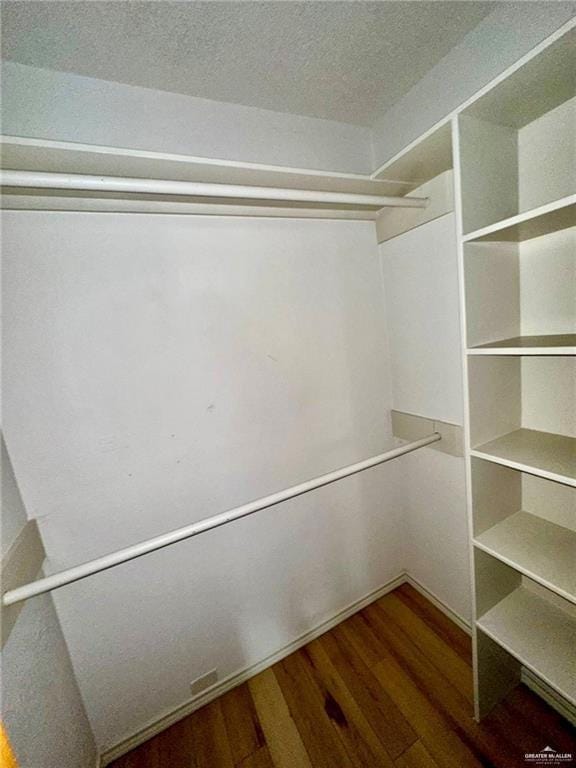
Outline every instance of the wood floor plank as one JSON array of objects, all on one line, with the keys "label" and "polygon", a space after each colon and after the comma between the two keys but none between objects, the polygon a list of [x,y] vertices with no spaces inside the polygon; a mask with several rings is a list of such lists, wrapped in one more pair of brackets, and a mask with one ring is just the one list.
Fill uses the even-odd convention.
[{"label": "wood floor plank", "polygon": [[157,739],[151,739],[143,744],[114,761],[113,768],[163,768],[160,761],[159,745]]},{"label": "wood floor plank", "polygon": [[461,768],[465,766],[472,768],[479,768],[482,764],[452,730],[450,720],[440,711],[435,706],[419,688],[416,683],[397,661],[391,648],[386,644],[385,637],[379,630],[378,624],[380,617],[376,616],[376,626],[370,621],[366,608],[358,617],[358,625],[362,630],[362,642],[357,642],[360,634],[351,631],[349,627],[343,627],[350,641],[361,656],[368,650],[364,663],[370,663],[376,654],[381,660],[371,668],[383,688],[395,703],[441,768]]},{"label": "wood floor plank", "polygon": [[458,691],[464,695],[471,704],[474,700],[472,671],[470,665],[466,662],[432,629],[394,594],[390,593],[379,600],[376,604],[378,608],[384,612],[391,621],[403,630],[408,635],[415,646],[436,666]]},{"label": "wood floor plank", "polygon": [[323,700],[310,677],[304,661],[296,652],[274,666],[275,673],[293,718],[309,755],[314,768],[332,768],[336,766],[360,766],[358,760],[348,754],[329,716],[326,712]]},{"label": "wood floor plank", "polygon": [[394,656],[437,710],[446,718],[451,728],[476,756],[480,761],[490,765],[503,766],[514,765],[518,758],[517,749],[508,740],[503,740],[481,724],[475,722],[470,702],[451,683],[427,658],[412,641],[411,637],[390,621],[389,617],[378,603],[366,608],[365,613],[377,634],[384,639]]},{"label": "wood floor plank", "polygon": [[217,699],[193,713],[190,719],[190,728],[192,736],[195,764],[195,768],[234,768],[234,765],[230,748],[224,720],[219,700]]},{"label": "wood floor plank", "polygon": [[362,710],[352,695],[319,641],[315,640],[302,649],[300,653],[309,665],[310,672],[324,701],[325,710],[340,733],[343,742],[349,754],[355,756],[360,764],[368,768],[377,765],[383,768],[393,768],[393,762]]},{"label": "wood floor plank", "polygon": [[271,755],[267,747],[262,747],[248,756],[240,763],[238,763],[238,768],[275,768]]},{"label": "wood floor plank", "polygon": [[556,712],[541,699],[530,691],[525,685],[520,685],[509,694],[501,706],[509,708],[517,722],[523,726],[539,734],[541,740],[560,752],[570,752],[576,755],[576,727],[571,726],[560,714]]},{"label": "wood floor plank", "polygon": [[417,590],[408,583],[404,583],[394,592],[402,601],[449,645],[454,649],[467,664],[472,665],[472,643],[471,636],[461,629],[444,613],[428,600]]},{"label": "wood floor plank", "polygon": [[388,653],[373,635],[367,622],[363,611],[349,618],[346,622],[339,625],[339,630],[343,632],[363,660],[367,667],[371,669],[384,658]]},{"label": "wood floor plank", "polygon": [[518,763],[522,760],[525,753],[537,752],[548,744],[548,739],[543,737],[539,731],[530,727],[524,720],[518,719],[510,709],[499,705],[484,718],[480,727],[484,730],[488,730],[493,737],[509,745],[511,750],[514,750]]},{"label": "wood floor plank", "polygon": [[193,742],[191,721],[187,719],[183,719],[174,724],[153,739],[157,742],[159,757],[159,765],[163,766],[170,765],[177,765],[183,768],[195,768],[196,764],[194,753],[195,752]]},{"label": "wood floor plank", "polygon": [[522,768],[526,751],[538,751],[548,744],[559,751],[576,753],[575,731],[556,713],[523,685],[517,688],[479,724],[474,721],[469,692],[470,641],[461,630],[409,585],[403,585],[292,655],[165,730],[112,764],[111,768],[349,768]]},{"label": "wood floor plank", "polygon": [[395,761],[396,768],[438,768],[438,764],[433,759],[422,743],[421,741],[417,741],[402,755]]},{"label": "wood floor plank", "polygon": [[275,675],[271,667],[249,681],[249,687],[259,719],[275,768],[313,768],[297,728],[293,720]]},{"label": "wood floor plank", "polygon": [[416,734],[393,701],[386,693],[349,641],[342,627],[337,627],[320,637],[319,641],[350,692],[358,704],[391,758],[395,759],[409,748],[416,740]]},{"label": "wood floor plank", "polygon": [[[509,696],[483,719],[481,727],[488,730],[496,736],[516,746],[517,754],[521,756],[528,752],[538,752],[547,745],[560,752],[570,752],[576,755],[576,728],[570,729],[564,720],[562,729],[554,727],[561,718],[557,716],[558,720],[554,724],[554,719],[546,716],[546,709],[551,714],[555,714],[543,702],[536,718],[532,719],[522,714],[513,704],[516,694],[522,696],[521,687],[528,693],[523,685]],[[536,701],[535,697],[530,694],[530,698]]]},{"label": "wood floor plank", "polygon": [[265,745],[265,739],[258,718],[248,685],[244,684],[229,691],[219,698],[233,761],[236,765]]},{"label": "wood floor plank", "polygon": [[[364,624],[364,633],[372,633],[375,641],[381,645],[380,655],[383,659],[372,669],[383,687],[395,702],[438,764],[444,768],[454,768],[465,765],[476,766],[489,763],[483,761],[454,728],[453,721],[436,702],[429,698],[428,680],[421,673],[414,678],[413,669],[407,667],[404,656],[397,653],[400,648],[410,657],[416,654],[416,659],[420,655],[418,650],[411,645],[409,639],[394,627],[389,627],[379,612],[364,610],[360,618]],[[441,696],[450,686],[448,681],[440,677],[440,681],[436,680]],[[431,666],[424,658],[425,670]],[[362,653],[362,645],[358,649]],[[420,672],[417,664],[416,671]]]},{"label": "wood floor plank", "polygon": [[391,657],[380,662],[374,669],[374,673],[384,687],[395,701],[418,734],[424,745],[441,768],[480,768],[483,764],[453,730],[449,721],[435,707],[401,666]]}]

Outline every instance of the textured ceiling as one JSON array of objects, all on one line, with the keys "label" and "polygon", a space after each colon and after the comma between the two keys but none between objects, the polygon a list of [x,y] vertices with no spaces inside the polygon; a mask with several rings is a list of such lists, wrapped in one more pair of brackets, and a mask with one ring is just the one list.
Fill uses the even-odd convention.
[{"label": "textured ceiling", "polygon": [[490,12],[494,2],[427,2],[419,0],[404,2],[245,1],[225,2],[143,2],[124,0],[119,2],[32,0],[25,2],[2,2],[2,57],[30,65],[217,100],[298,114],[368,125],[393,105],[435,64]]}]

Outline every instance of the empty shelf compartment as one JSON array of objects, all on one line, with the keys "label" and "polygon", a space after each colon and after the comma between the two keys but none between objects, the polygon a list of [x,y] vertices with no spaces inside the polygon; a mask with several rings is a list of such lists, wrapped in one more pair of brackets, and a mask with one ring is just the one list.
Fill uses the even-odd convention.
[{"label": "empty shelf compartment", "polygon": [[512,592],[477,621],[479,629],[494,640],[526,667],[573,704],[576,703],[576,619],[566,612],[523,586]]},{"label": "empty shelf compartment", "polygon": [[535,474],[553,480],[576,486],[576,439],[562,435],[523,428],[509,433],[476,447],[471,451],[472,455]]},{"label": "empty shelf compartment", "polygon": [[576,602],[576,532],[524,511],[519,511],[496,524],[475,538],[474,544],[495,557],[510,565],[537,582],[572,602]]}]

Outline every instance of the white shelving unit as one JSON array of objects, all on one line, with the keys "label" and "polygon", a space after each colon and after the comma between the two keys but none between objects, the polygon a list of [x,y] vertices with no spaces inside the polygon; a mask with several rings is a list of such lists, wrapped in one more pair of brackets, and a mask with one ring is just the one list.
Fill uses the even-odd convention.
[{"label": "white shelving unit", "polygon": [[411,196],[424,197],[428,199],[428,204],[425,208],[415,209],[383,209],[376,218],[377,240],[381,243],[442,216],[454,210],[453,158],[451,124],[450,120],[445,120],[411,145],[373,174],[375,180],[385,179],[407,185]]},{"label": "white shelving unit", "polygon": [[562,435],[526,429],[518,429],[477,447],[471,450],[471,455],[489,460],[522,471],[530,472],[538,476],[576,486],[576,439]]},{"label": "white shelving unit", "polygon": [[476,718],[480,719],[523,679],[576,723],[576,355],[576,67],[576,24],[572,22],[376,172],[373,177],[412,183],[411,194],[430,197],[430,207],[423,211],[383,211],[375,222],[380,243],[454,209],[457,215],[465,405],[465,449],[474,605],[473,644]]},{"label": "white shelving unit", "polygon": [[490,528],[474,539],[474,545],[503,562],[514,567],[526,576],[568,600],[576,603],[576,532],[524,511],[518,511]]},{"label": "white shelving unit", "polygon": [[480,630],[504,649],[528,669],[537,675],[548,685],[572,704],[576,704],[576,660],[573,655],[576,639],[575,618],[525,587],[518,587],[482,616],[478,623]]},{"label": "white shelving unit", "polygon": [[576,45],[576,32],[572,29],[464,109],[458,117],[460,140],[460,169],[462,185],[462,234],[472,237],[491,235],[490,228],[507,229],[523,221],[544,216],[558,207],[563,208],[573,202],[576,156],[573,149],[576,84],[573,56]]},{"label": "white shelving unit", "polygon": [[[466,338],[469,351],[473,354],[488,347],[517,346],[519,354],[529,354],[526,349],[534,347],[540,350],[531,354],[572,354],[576,337],[576,263],[574,257],[576,250],[576,205],[563,208],[562,226],[523,240],[513,239],[494,240],[484,235],[469,239],[464,237],[462,243],[467,312]],[[512,228],[503,228],[494,234],[509,234],[517,225]],[[542,219],[531,219],[532,224]]]},{"label": "white shelving unit", "polygon": [[469,103],[454,118],[456,201],[459,235],[466,425],[466,458],[469,483],[469,513],[474,601],[474,654],[476,715],[479,720],[522,679],[522,669],[529,670],[542,685],[561,697],[563,713],[573,718],[576,709],[576,405],[576,28],[573,23]]}]

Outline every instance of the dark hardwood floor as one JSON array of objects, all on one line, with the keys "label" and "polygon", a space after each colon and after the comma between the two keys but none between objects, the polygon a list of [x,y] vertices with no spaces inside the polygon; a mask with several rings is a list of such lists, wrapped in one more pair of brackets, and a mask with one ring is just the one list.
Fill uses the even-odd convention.
[{"label": "dark hardwood floor", "polygon": [[473,719],[470,638],[409,585],[403,585],[287,658],[199,710],[113,763],[113,768],[366,768],[475,768],[489,766],[518,768],[529,765],[523,754],[549,747],[574,754],[576,767],[576,734],[569,724],[524,686],[520,686],[479,725]]}]

